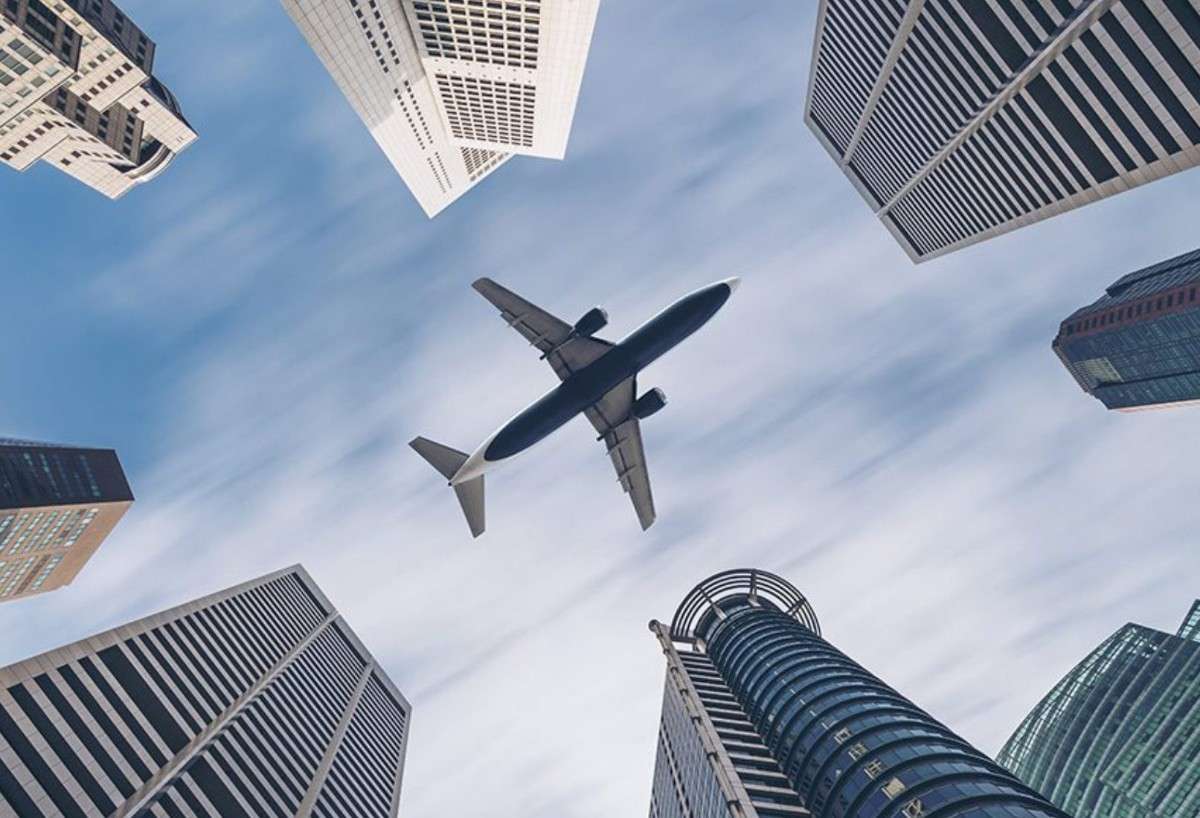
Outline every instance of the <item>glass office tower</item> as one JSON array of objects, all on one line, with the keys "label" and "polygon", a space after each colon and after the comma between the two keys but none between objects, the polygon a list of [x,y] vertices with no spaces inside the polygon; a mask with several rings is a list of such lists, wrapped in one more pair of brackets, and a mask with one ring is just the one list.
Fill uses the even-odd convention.
[{"label": "glass office tower", "polygon": [[1096,302],[1073,313],[1061,325],[1052,347],[1082,389],[1111,409],[1130,411],[1176,406],[1200,400],[1200,249],[1122,277]]},{"label": "glass office tower", "polygon": [[793,585],[774,575],[756,570],[735,570],[711,576],[686,595],[670,626],[651,622],[667,658],[668,671],[650,813],[651,818],[1031,818],[1065,818],[1064,814],[990,759],[824,640],[813,608]]},{"label": "glass office tower", "polygon": [[998,760],[1076,818],[1184,818],[1200,815],[1200,630],[1200,604],[1196,602],[1176,635],[1129,623],[1114,634],[1057,684],[1029,715],[1002,750]]},{"label": "glass office tower", "polygon": [[0,669],[0,818],[395,818],[412,708],[303,568],[294,566]]}]

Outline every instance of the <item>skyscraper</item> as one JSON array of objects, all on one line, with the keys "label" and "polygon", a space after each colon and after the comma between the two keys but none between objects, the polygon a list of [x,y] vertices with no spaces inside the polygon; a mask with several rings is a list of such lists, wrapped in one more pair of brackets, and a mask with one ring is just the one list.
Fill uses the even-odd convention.
[{"label": "skyscraper", "polygon": [[134,499],[115,451],[0,439],[0,602],[57,589],[71,583],[131,505]]},{"label": "skyscraper", "polygon": [[926,260],[1200,164],[1200,0],[821,0],[806,114],[808,125],[914,261]]},{"label": "skyscraper", "polygon": [[1125,276],[1108,288],[1104,296],[1088,307],[1080,309],[1064,320],[1051,346],[1084,391],[1101,401],[1107,408],[1128,411],[1176,406],[1200,401],[1200,301],[1196,300],[1200,283],[1200,249]]},{"label": "skyscraper", "polygon": [[682,601],[670,625],[650,623],[666,654],[668,668],[650,818],[789,818],[809,815],[837,818],[1066,818],[1061,812],[977,750],[824,640],[813,608],[795,587],[777,576],[761,571],[738,570],[714,575],[696,587]]},{"label": "skyscraper", "polygon": [[21,172],[40,159],[111,198],[118,198],[134,186],[156,178],[174,157],[197,139],[172,93],[152,74],[156,45],[109,0],[5,0],[0,6],[0,161]]},{"label": "skyscraper", "polygon": [[1200,815],[1200,766],[1195,762],[1200,748],[1200,604],[1196,602],[1176,636],[1132,623],[1121,628],[1064,677],[1027,717],[1002,750],[999,761],[1076,818],[1179,818]]},{"label": "skyscraper", "polygon": [[515,154],[557,158],[564,157],[600,0],[377,0],[283,0],[284,6],[426,213],[433,217]]},{"label": "skyscraper", "polygon": [[392,818],[396,816],[411,708],[302,567],[293,566],[0,670],[0,814],[22,818],[103,816],[147,818]]}]

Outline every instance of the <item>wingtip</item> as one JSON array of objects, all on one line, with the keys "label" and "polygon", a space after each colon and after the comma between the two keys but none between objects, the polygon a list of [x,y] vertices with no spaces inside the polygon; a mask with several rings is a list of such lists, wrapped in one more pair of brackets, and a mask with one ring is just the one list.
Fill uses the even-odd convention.
[{"label": "wingtip", "polygon": [[481,291],[487,286],[496,284],[493,280],[487,277],[481,277],[472,282],[471,287],[477,291]]}]

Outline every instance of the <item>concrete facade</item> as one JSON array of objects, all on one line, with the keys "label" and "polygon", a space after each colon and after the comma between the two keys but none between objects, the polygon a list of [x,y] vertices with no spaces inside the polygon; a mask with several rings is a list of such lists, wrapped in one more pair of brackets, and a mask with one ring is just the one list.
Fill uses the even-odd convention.
[{"label": "concrete facade", "polygon": [[135,500],[114,450],[78,448],[0,439],[0,601],[9,601],[55,590],[71,583],[94,554]]},{"label": "concrete facade", "polygon": [[516,154],[563,158],[600,0],[378,0],[282,0],[283,5],[427,215],[433,217]]},{"label": "concrete facade", "polygon": [[40,159],[114,200],[134,187],[154,179],[197,138],[171,92],[153,76],[154,43],[109,0],[7,0],[0,8],[0,161],[17,171],[25,171]]}]

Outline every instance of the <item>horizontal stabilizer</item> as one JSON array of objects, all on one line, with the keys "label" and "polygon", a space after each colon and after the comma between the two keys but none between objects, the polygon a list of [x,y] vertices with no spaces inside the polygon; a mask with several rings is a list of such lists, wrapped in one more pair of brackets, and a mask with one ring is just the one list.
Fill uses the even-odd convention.
[{"label": "horizontal stabilizer", "polygon": [[485,532],[485,496],[484,477],[480,476],[472,480],[453,486],[473,536],[477,538]]},{"label": "horizontal stabilizer", "polygon": [[456,474],[469,457],[467,454],[422,437],[419,437],[410,442],[410,446],[445,477],[448,481]]}]

